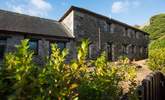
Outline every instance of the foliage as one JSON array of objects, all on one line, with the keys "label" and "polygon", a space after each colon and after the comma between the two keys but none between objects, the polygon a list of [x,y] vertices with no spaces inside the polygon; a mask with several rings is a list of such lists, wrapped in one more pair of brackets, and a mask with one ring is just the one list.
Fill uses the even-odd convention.
[{"label": "foliage", "polygon": [[[0,95],[3,99],[22,100],[22,99],[49,100],[56,99],[61,100],[65,100],[69,99],[74,100],[117,100],[124,94],[127,93],[130,99],[131,100],[136,100],[136,95],[135,97],[134,91],[136,87],[136,82],[135,80],[136,74],[134,66],[129,64],[127,59],[121,59],[117,64],[107,61],[105,51],[95,60],[87,60],[88,48],[88,44],[89,44],[88,40],[83,40],[82,43],[78,49],[77,59],[72,61],[67,64],[65,63],[67,54],[69,50],[65,49],[61,52],[59,48],[58,49],[56,44],[51,45],[52,49],[51,55],[47,58],[43,67],[39,66],[33,62],[33,52],[29,51],[28,40],[24,40],[17,48],[17,52],[8,53],[5,58],[4,63],[0,71]],[[123,84],[128,84],[128,91],[124,91]]]},{"label": "foliage", "polygon": [[152,17],[151,17],[150,21],[150,25],[144,27],[143,30],[149,33],[150,35],[151,40],[155,40],[162,37],[163,36],[165,36],[165,14],[158,14],[160,15],[156,15]]},{"label": "foliage", "polygon": [[160,48],[162,49],[158,49],[150,50],[149,54],[149,58],[148,65],[151,67],[149,68],[155,71],[156,70],[165,72],[164,68],[165,70],[165,48]]},{"label": "foliage", "polygon": [[128,89],[130,90],[129,92],[127,91],[130,98],[130,100],[132,100],[133,97],[135,100],[137,99],[133,92],[135,89],[137,84],[135,79],[136,75],[135,68],[127,63],[119,63],[122,65],[117,65],[113,63],[107,62],[106,58],[105,53],[102,53],[100,57],[94,62],[95,67],[94,71],[91,75],[91,81],[88,81],[83,84],[80,88],[80,99],[84,100],[119,100],[119,98],[123,95],[125,91],[122,89],[126,88],[121,86],[124,84],[128,84],[129,85]]},{"label": "foliage", "polygon": [[158,39],[151,42],[149,46],[149,50],[150,50],[158,49],[165,48],[165,36],[163,37],[162,37]]},{"label": "foliage", "polygon": [[165,14],[161,14],[153,16],[150,20],[150,25],[144,27],[143,30],[144,30],[149,33],[150,33],[150,37],[152,41],[151,42],[149,46],[149,57],[148,64],[151,70],[155,71],[156,70],[163,71],[165,68],[165,51],[164,53],[165,49]]},{"label": "foliage", "polygon": [[165,37],[162,37],[158,39],[151,42],[149,46],[149,57],[148,64],[151,70],[156,71],[161,71],[165,73],[165,51],[164,53],[165,49]]},{"label": "foliage", "polygon": [[15,100],[16,99],[20,99],[31,98],[28,96],[35,96],[37,84],[36,80],[37,74],[37,68],[34,64],[32,60],[33,52],[31,52],[28,50],[29,46],[28,44],[28,40],[25,40],[21,42],[21,45],[18,45],[17,48],[17,52],[15,52],[7,54],[6,55],[4,63],[4,65],[0,71],[0,91],[1,95],[9,99]]}]

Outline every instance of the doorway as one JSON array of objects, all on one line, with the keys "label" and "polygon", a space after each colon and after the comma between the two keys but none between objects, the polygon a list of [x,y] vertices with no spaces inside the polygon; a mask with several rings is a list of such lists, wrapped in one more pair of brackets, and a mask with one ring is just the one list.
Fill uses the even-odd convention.
[{"label": "doorway", "polygon": [[112,61],[113,59],[113,52],[112,54],[113,50],[112,43],[108,43],[107,46],[107,57],[109,61]]}]

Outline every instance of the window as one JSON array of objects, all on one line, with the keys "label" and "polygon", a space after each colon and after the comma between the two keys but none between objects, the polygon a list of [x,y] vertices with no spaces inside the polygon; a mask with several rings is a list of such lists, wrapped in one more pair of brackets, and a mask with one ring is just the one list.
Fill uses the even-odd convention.
[{"label": "window", "polygon": [[144,47],[144,53],[147,53],[148,50],[147,47]]},{"label": "window", "polygon": [[114,33],[115,26],[116,25],[112,24],[110,26],[110,32],[113,33]]},{"label": "window", "polygon": [[125,55],[127,55],[127,46],[128,45],[124,44],[122,46],[122,53]]},{"label": "window", "polygon": [[108,42],[106,46],[107,58],[107,59],[111,61],[114,60],[114,56],[115,50],[116,45],[111,42]]},{"label": "window", "polygon": [[144,54],[143,53],[143,47],[142,46],[138,47],[140,48],[140,55]]},{"label": "window", "polygon": [[88,51],[89,55],[88,53],[89,58],[93,58],[94,57],[93,53],[95,48],[94,45],[95,44],[89,44],[89,48]]},{"label": "window", "polygon": [[132,31],[133,38],[136,38],[136,31]]},{"label": "window", "polygon": [[135,52],[136,49],[134,45],[132,45],[131,48],[131,52],[133,55],[136,51]]},{"label": "window", "polygon": [[108,32],[108,25],[105,23],[103,26],[103,28],[104,32]]},{"label": "window", "polygon": [[66,49],[66,42],[64,42],[56,41],[58,42],[54,41],[50,41],[49,44],[49,53],[50,55],[52,51],[51,50],[51,45],[53,44],[57,44],[57,45],[61,52],[65,47]]},{"label": "window", "polygon": [[2,37],[0,37],[0,60],[3,59],[6,47],[6,38]]},{"label": "window", "polygon": [[127,36],[131,38],[131,29],[128,29]]},{"label": "window", "polygon": [[137,53],[137,49],[136,51],[137,47],[138,46],[134,46],[134,53]]},{"label": "window", "polygon": [[125,28],[125,30],[123,36],[126,36],[128,29],[129,28]]},{"label": "window", "polygon": [[57,42],[58,49],[59,47],[61,52],[65,47],[66,47],[65,42]]},{"label": "window", "polygon": [[135,31],[135,38],[138,39],[139,37],[138,33],[139,32]]},{"label": "window", "polygon": [[35,56],[36,55],[38,54],[38,40],[32,39],[29,41],[29,49],[33,51]]}]

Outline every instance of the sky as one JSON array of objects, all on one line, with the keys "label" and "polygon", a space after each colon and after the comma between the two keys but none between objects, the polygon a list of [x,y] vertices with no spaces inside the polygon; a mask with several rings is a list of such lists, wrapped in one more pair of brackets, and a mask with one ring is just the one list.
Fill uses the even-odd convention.
[{"label": "sky", "polygon": [[112,18],[131,25],[142,25],[148,21],[151,16],[162,13],[165,13],[165,0],[0,0],[0,9],[12,11],[19,13],[28,14],[28,15],[37,16],[49,19],[58,20],[59,20],[62,15],[73,5],[74,6],[81,7],[95,12]]}]

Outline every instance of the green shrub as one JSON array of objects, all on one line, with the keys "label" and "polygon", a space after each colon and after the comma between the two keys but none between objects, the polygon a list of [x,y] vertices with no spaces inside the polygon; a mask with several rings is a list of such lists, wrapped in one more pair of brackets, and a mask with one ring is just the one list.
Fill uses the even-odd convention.
[{"label": "green shrub", "polygon": [[149,64],[150,69],[154,71],[156,70],[160,71],[164,71],[165,67],[165,48],[160,48],[162,49],[158,49],[150,50],[149,55],[148,66]]},{"label": "green shrub", "polygon": [[151,42],[149,46],[149,50],[150,50],[158,49],[165,48],[165,36],[163,37],[162,37],[158,39]]},{"label": "green shrub", "polygon": [[33,52],[31,52],[28,50],[29,46],[28,44],[28,40],[23,40],[20,45],[17,46],[17,51],[15,52],[6,54],[4,62],[4,66],[3,64],[1,71],[0,69],[0,95],[1,95],[7,99],[13,99],[11,100],[20,99],[29,99],[33,96],[35,96],[37,92],[36,88],[38,87],[37,80],[37,71],[38,71],[36,66],[35,65],[32,60]]},{"label": "green shrub", "polygon": [[122,87],[122,83],[128,83],[129,87],[129,91],[127,91],[128,95],[131,99],[129,100],[135,100],[136,96],[134,95],[134,91],[136,87],[135,79],[136,75],[135,68],[131,65],[129,65],[126,59],[120,60],[120,64],[111,63],[107,61],[105,51],[95,60],[87,60],[88,48],[88,44],[89,44],[88,40],[84,40],[78,49],[77,59],[73,60],[69,64],[65,64],[66,57],[68,53],[68,49],[63,49],[62,53],[55,43],[52,46],[52,52],[50,56],[46,59],[45,63],[42,67],[37,65],[33,61],[33,52],[29,51],[28,40],[24,40],[17,48],[16,52],[6,54],[3,66],[0,70],[0,95],[3,99],[18,100],[26,99],[45,100],[53,100],[51,99],[65,100],[69,99],[74,100],[117,100],[124,94],[124,90]]},{"label": "green shrub", "polygon": [[148,64],[151,70],[156,71],[161,71],[165,72],[165,37],[162,37],[150,43],[149,48],[149,57]]}]

